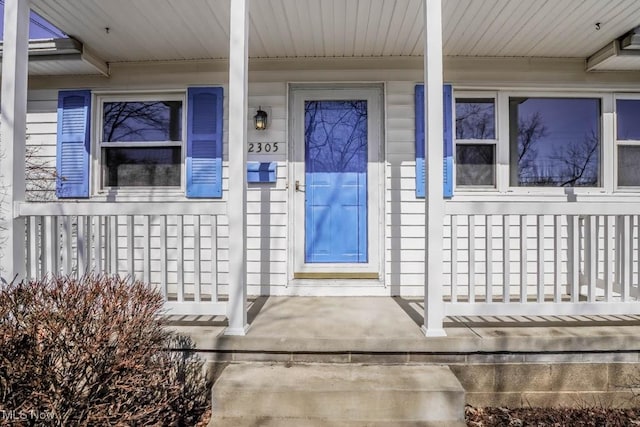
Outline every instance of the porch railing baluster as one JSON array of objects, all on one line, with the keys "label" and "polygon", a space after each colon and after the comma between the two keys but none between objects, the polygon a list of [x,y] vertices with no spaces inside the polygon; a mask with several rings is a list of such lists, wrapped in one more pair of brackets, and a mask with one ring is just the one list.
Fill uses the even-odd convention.
[{"label": "porch railing baluster", "polygon": [[28,279],[32,280],[38,278],[38,253],[39,245],[37,244],[38,230],[37,225],[39,218],[34,216],[27,218],[27,234],[28,244],[26,245],[27,251],[27,258],[26,260],[27,266],[26,270],[28,275]]},{"label": "porch railing baluster", "polygon": [[508,303],[510,302],[510,254],[511,250],[510,239],[510,215],[503,215],[503,261],[503,302]]},{"label": "porch railing baluster", "polygon": [[145,215],[143,218],[143,234],[142,238],[143,240],[143,276],[142,278],[145,283],[151,283],[151,221],[151,216]]},{"label": "porch railing baluster", "polygon": [[581,217],[583,225],[582,229],[585,238],[580,240],[584,245],[583,249],[584,257],[583,276],[584,280],[587,284],[587,296],[590,291],[590,284],[589,282],[592,275],[593,265],[592,254],[591,250],[592,244],[592,237],[591,228],[592,220],[591,216]]},{"label": "porch railing baluster", "polygon": [[631,260],[633,247],[632,244],[632,234],[633,220],[631,215],[624,215],[623,238],[623,243],[622,255],[623,261],[622,272],[623,276],[622,287],[622,301],[628,301],[630,296],[631,278],[632,264]]},{"label": "porch railing baluster", "polygon": [[184,268],[183,264],[184,254],[184,219],[182,215],[177,215],[177,283],[177,299],[180,303],[184,301],[184,289],[185,285],[184,278]]},{"label": "porch railing baluster", "polygon": [[597,286],[597,282],[599,266],[598,247],[599,249],[599,216],[595,216],[593,217],[589,216],[589,229],[588,233],[590,237],[589,242],[589,248],[588,246],[590,265],[588,270],[588,293],[587,297],[589,302],[593,302],[596,300]]},{"label": "porch railing baluster", "polygon": [[194,239],[194,301],[199,302],[201,301],[201,273],[200,250],[200,215],[193,215]]},{"label": "porch railing baluster", "polygon": [[636,254],[636,274],[634,283],[635,285],[635,299],[638,300],[640,299],[640,215],[635,215],[635,239],[632,239],[636,244],[634,253]]},{"label": "porch railing baluster", "polygon": [[212,302],[218,302],[218,259],[217,248],[218,250],[217,241],[217,216],[210,216],[211,226],[211,269],[211,287],[212,297],[211,295]]},{"label": "porch railing baluster", "polygon": [[168,223],[166,214],[160,217],[160,262],[161,274],[160,287],[163,295],[167,300],[168,294],[168,280],[167,273],[168,275],[167,263],[168,259],[167,254],[167,227]]},{"label": "porch railing baluster", "polygon": [[126,219],[127,223],[126,230],[127,228],[127,240],[126,238],[127,249],[126,251],[128,259],[127,269],[127,273],[134,281],[136,277],[135,272],[135,216],[129,214]]},{"label": "porch railing baluster", "polygon": [[94,216],[92,225],[93,229],[93,256],[94,260],[93,265],[93,270],[94,274],[100,274],[103,270],[103,256],[102,251],[104,243],[103,237],[102,216]]},{"label": "porch railing baluster", "polygon": [[110,274],[118,274],[119,270],[119,252],[118,248],[119,242],[119,229],[118,231],[119,224],[118,215],[113,215],[109,217],[110,223],[110,263]]},{"label": "porch railing baluster", "polygon": [[604,301],[611,301],[613,290],[613,274],[614,246],[611,241],[613,236],[615,237],[613,226],[613,221],[614,217],[608,215],[604,217],[604,228],[603,232],[604,246],[604,262],[603,266],[604,286]]},{"label": "porch railing baluster", "polygon": [[528,260],[527,255],[527,230],[526,215],[520,215],[520,284],[520,303],[524,303],[527,302],[527,288],[528,284],[527,277],[527,264]]},{"label": "porch railing baluster", "polygon": [[453,303],[457,302],[457,298],[458,288],[457,290],[458,280],[457,268],[458,260],[458,215],[452,215],[451,218],[451,300]]},{"label": "porch railing baluster", "polygon": [[56,236],[55,229],[56,217],[47,216],[44,217],[43,232],[42,232],[44,244],[43,263],[43,274],[47,274],[50,275],[55,274],[56,270],[55,263],[55,254]]},{"label": "porch railing baluster", "polygon": [[540,303],[545,301],[545,285],[544,281],[545,277],[544,247],[545,231],[545,215],[536,215],[537,231],[537,290],[536,301]]},{"label": "porch railing baluster", "polygon": [[71,219],[68,215],[61,218],[61,235],[62,241],[61,245],[62,265],[62,274],[71,274],[72,272],[73,259],[71,243],[72,237],[71,228],[72,226]]},{"label": "porch railing baluster", "polygon": [[569,217],[570,225],[570,238],[569,242],[570,246],[570,272],[569,289],[571,300],[574,303],[579,301],[579,291],[580,287],[579,283],[580,265],[580,248],[579,215],[573,215]]},{"label": "porch railing baluster", "polygon": [[471,303],[475,302],[476,298],[475,297],[475,252],[475,216],[471,214],[468,218],[468,301]]},{"label": "porch railing baluster", "polygon": [[493,223],[491,215],[485,215],[485,270],[486,302],[493,302]]},{"label": "porch railing baluster", "polygon": [[87,271],[88,261],[86,257],[88,252],[87,247],[86,224],[86,220],[85,216],[78,216],[77,221],[76,244],[77,268],[77,272],[78,276],[82,276]]},{"label": "porch railing baluster", "polygon": [[554,287],[553,302],[557,303],[561,302],[562,296],[562,227],[561,216],[557,215],[553,215],[553,227],[554,249],[553,257],[554,261],[554,281],[553,285]]}]

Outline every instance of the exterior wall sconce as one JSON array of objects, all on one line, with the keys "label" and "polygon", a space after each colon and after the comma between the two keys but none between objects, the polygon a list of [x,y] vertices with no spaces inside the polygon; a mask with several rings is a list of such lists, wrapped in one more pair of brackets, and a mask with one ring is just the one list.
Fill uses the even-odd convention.
[{"label": "exterior wall sconce", "polygon": [[267,126],[267,122],[268,116],[266,112],[259,106],[254,117],[254,122],[256,131],[257,130],[266,130]]}]

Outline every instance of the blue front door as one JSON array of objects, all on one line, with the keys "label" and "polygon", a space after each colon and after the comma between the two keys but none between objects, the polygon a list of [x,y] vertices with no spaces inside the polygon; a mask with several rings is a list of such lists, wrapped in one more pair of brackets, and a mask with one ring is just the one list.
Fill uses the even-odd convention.
[{"label": "blue front door", "polygon": [[368,115],[366,100],[314,101],[307,100],[305,104],[305,179],[306,183],[305,204],[305,263],[368,263],[367,189]]}]

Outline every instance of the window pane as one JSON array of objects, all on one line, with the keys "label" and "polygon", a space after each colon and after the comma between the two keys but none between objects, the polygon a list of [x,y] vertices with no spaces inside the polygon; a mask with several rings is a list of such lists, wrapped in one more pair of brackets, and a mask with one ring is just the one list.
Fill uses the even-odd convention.
[{"label": "window pane", "polygon": [[456,98],[456,139],[495,139],[495,110],[494,99],[476,98]]},{"label": "window pane", "polygon": [[583,98],[510,98],[510,157],[511,177],[510,182],[512,186],[600,186],[600,100]]},{"label": "window pane", "polygon": [[103,107],[103,117],[104,121],[103,142],[130,142],[153,141],[180,141],[182,137],[182,101],[146,101],[144,102],[104,102]]},{"label": "window pane", "polygon": [[617,100],[616,104],[617,116],[617,140],[640,140],[640,100]]},{"label": "window pane", "polygon": [[618,151],[618,186],[640,186],[640,146],[619,146]]},{"label": "window pane", "polygon": [[456,146],[456,184],[459,186],[495,186],[495,146],[492,144],[460,144]]},{"label": "window pane", "polygon": [[104,186],[108,187],[125,186],[181,186],[181,151],[180,147],[164,147],[162,148],[103,148],[103,172]]},{"label": "window pane", "polygon": [[305,101],[305,144],[306,172],[367,172],[367,137],[368,125],[367,100],[354,100],[352,101]]}]

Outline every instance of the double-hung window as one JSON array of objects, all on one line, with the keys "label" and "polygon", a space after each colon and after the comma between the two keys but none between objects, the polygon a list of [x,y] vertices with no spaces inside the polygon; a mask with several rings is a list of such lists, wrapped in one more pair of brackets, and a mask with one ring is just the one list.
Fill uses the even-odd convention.
[{"label": "double-hung window", "polygon": [[461,94],[455,98],[456,175],[456,187],[496,188],[496,98],[492,95],[482,95],[476,96]]},{"label": "double-hung window", "polygon": [[185,131],[185,111],[183,94],[162,94],[119,97],[99,97],[101,127],[99,125],[100,181],[102,188],[153,187],[180,188],[183,184],[183,166]]},{"label": "double-hung window", "polygon": [[626,98],[618,97],[616,100],[616,113],[617,121],[616,130],[617,162],[617,185],[619,188],[640,187],[640,98]]}]

